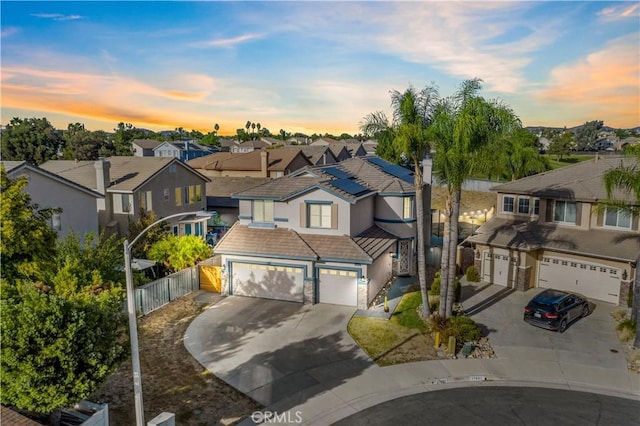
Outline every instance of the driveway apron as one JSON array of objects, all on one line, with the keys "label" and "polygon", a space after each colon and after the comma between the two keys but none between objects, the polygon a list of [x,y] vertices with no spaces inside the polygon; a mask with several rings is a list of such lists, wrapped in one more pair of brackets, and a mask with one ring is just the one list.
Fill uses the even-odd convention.
[{"label": "driveway apron", "polygon": [[211,306],[190,324],[185,335],[185,346],[192,356],[218,377],[262,404],[268,406],[284,398],[299,394],[307,398],[339,384],[373,366],[372,362],[353,340],[346,330],[355,308],[327,304],[307,305],[291,302],[235,296],[230,296]]}]

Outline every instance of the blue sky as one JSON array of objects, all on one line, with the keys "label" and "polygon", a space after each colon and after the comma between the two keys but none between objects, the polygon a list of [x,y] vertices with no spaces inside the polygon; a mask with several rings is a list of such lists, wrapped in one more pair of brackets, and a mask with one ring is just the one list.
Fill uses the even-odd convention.
[{"label": "blue sky", "polygon": [[17,2],[1,1],[2,124],[6,126],[12,117],[47,117],[57,128],[65,129],[69,123],[81,122],[88,128],[110,130],[122,121],[153,130],[184,128],[209,132],[218,122],[221,134],[233,134],[249,120],[277,133],[281,128],[294,133],[357,133],[363,116],[376,110],[389,111],[389,91],[435,84],[443,96],[452,94],[461,81],[479,76],[484,82],[482,94],[488,98],[498,98],[511,105],[525,125],[572,126],[598,119],[615,128],[640,126],[640,2],[434,2],[430,1],[388,2],[377,1],[215,2],[93,2]]}]

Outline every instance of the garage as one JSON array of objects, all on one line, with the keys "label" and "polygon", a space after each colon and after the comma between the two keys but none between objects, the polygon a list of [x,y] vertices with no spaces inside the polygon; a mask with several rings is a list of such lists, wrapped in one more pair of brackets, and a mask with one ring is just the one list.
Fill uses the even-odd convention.
[{"label": "garage", "polygon": [[231,286],[231,294],[245,296],[265,298],[289,301],[303,302],[303,294],[304,268],[282,265],[236,262],[230,262]]},{"label": "garage", "polygon": [[318,280],[319,302],[333,304],[351,306],[357,306],[357,295],[358,275],[356,271],[352,270],[346,270],[323,268],[318,268]]},{"label": "garage", "polygon": [[515,280],[516,266],[516,258],[509,255],[509,251],[505,249],[499,249],[495,248],[492,253],[490,250],[485,250],[483,254],[483,275],[484,281],[503,286],[513,286]]},{"label": "garage", "polygon": [[621,270],[604,265],[590,262],[584,262],[573,259],[546,256],[539,262],[538,287],[549,288],[579,293],[586,297],[611,303],[618,304],[619,300]]}]

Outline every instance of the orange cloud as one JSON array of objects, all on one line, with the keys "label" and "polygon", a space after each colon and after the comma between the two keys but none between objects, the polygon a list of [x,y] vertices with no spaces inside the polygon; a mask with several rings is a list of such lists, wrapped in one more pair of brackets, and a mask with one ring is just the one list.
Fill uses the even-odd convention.
[{"label": "orange cloud", "polygon": [[640,52],[638,48],[638,37],[636,33],[612,41],[605,49],[592,53],[582,60],[555,68],[551,73],[551,77],[547,88],[538,92],[537,96],[540,100],[575,106],[591,113],[595,119],[606,119],[606,123],[621,122],[623,117],[627,117],[626,126],[637,126],[640,115]]}]

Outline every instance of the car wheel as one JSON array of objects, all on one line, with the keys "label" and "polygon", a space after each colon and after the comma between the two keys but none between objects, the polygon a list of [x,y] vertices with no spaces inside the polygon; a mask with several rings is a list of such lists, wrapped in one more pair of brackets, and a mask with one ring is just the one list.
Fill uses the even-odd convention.
[{"label": "car wheel", "polygon": [[582,311],[582,317],[585,317],[589,315],[590,311],[590,309],[588,303],[584,305]]},{"label": "car wheel", "polygon": [[567,330],[567,320],[565,319],[563,319],[560,324],[560,325],[558,329],[559,332],[562,333]]}]

